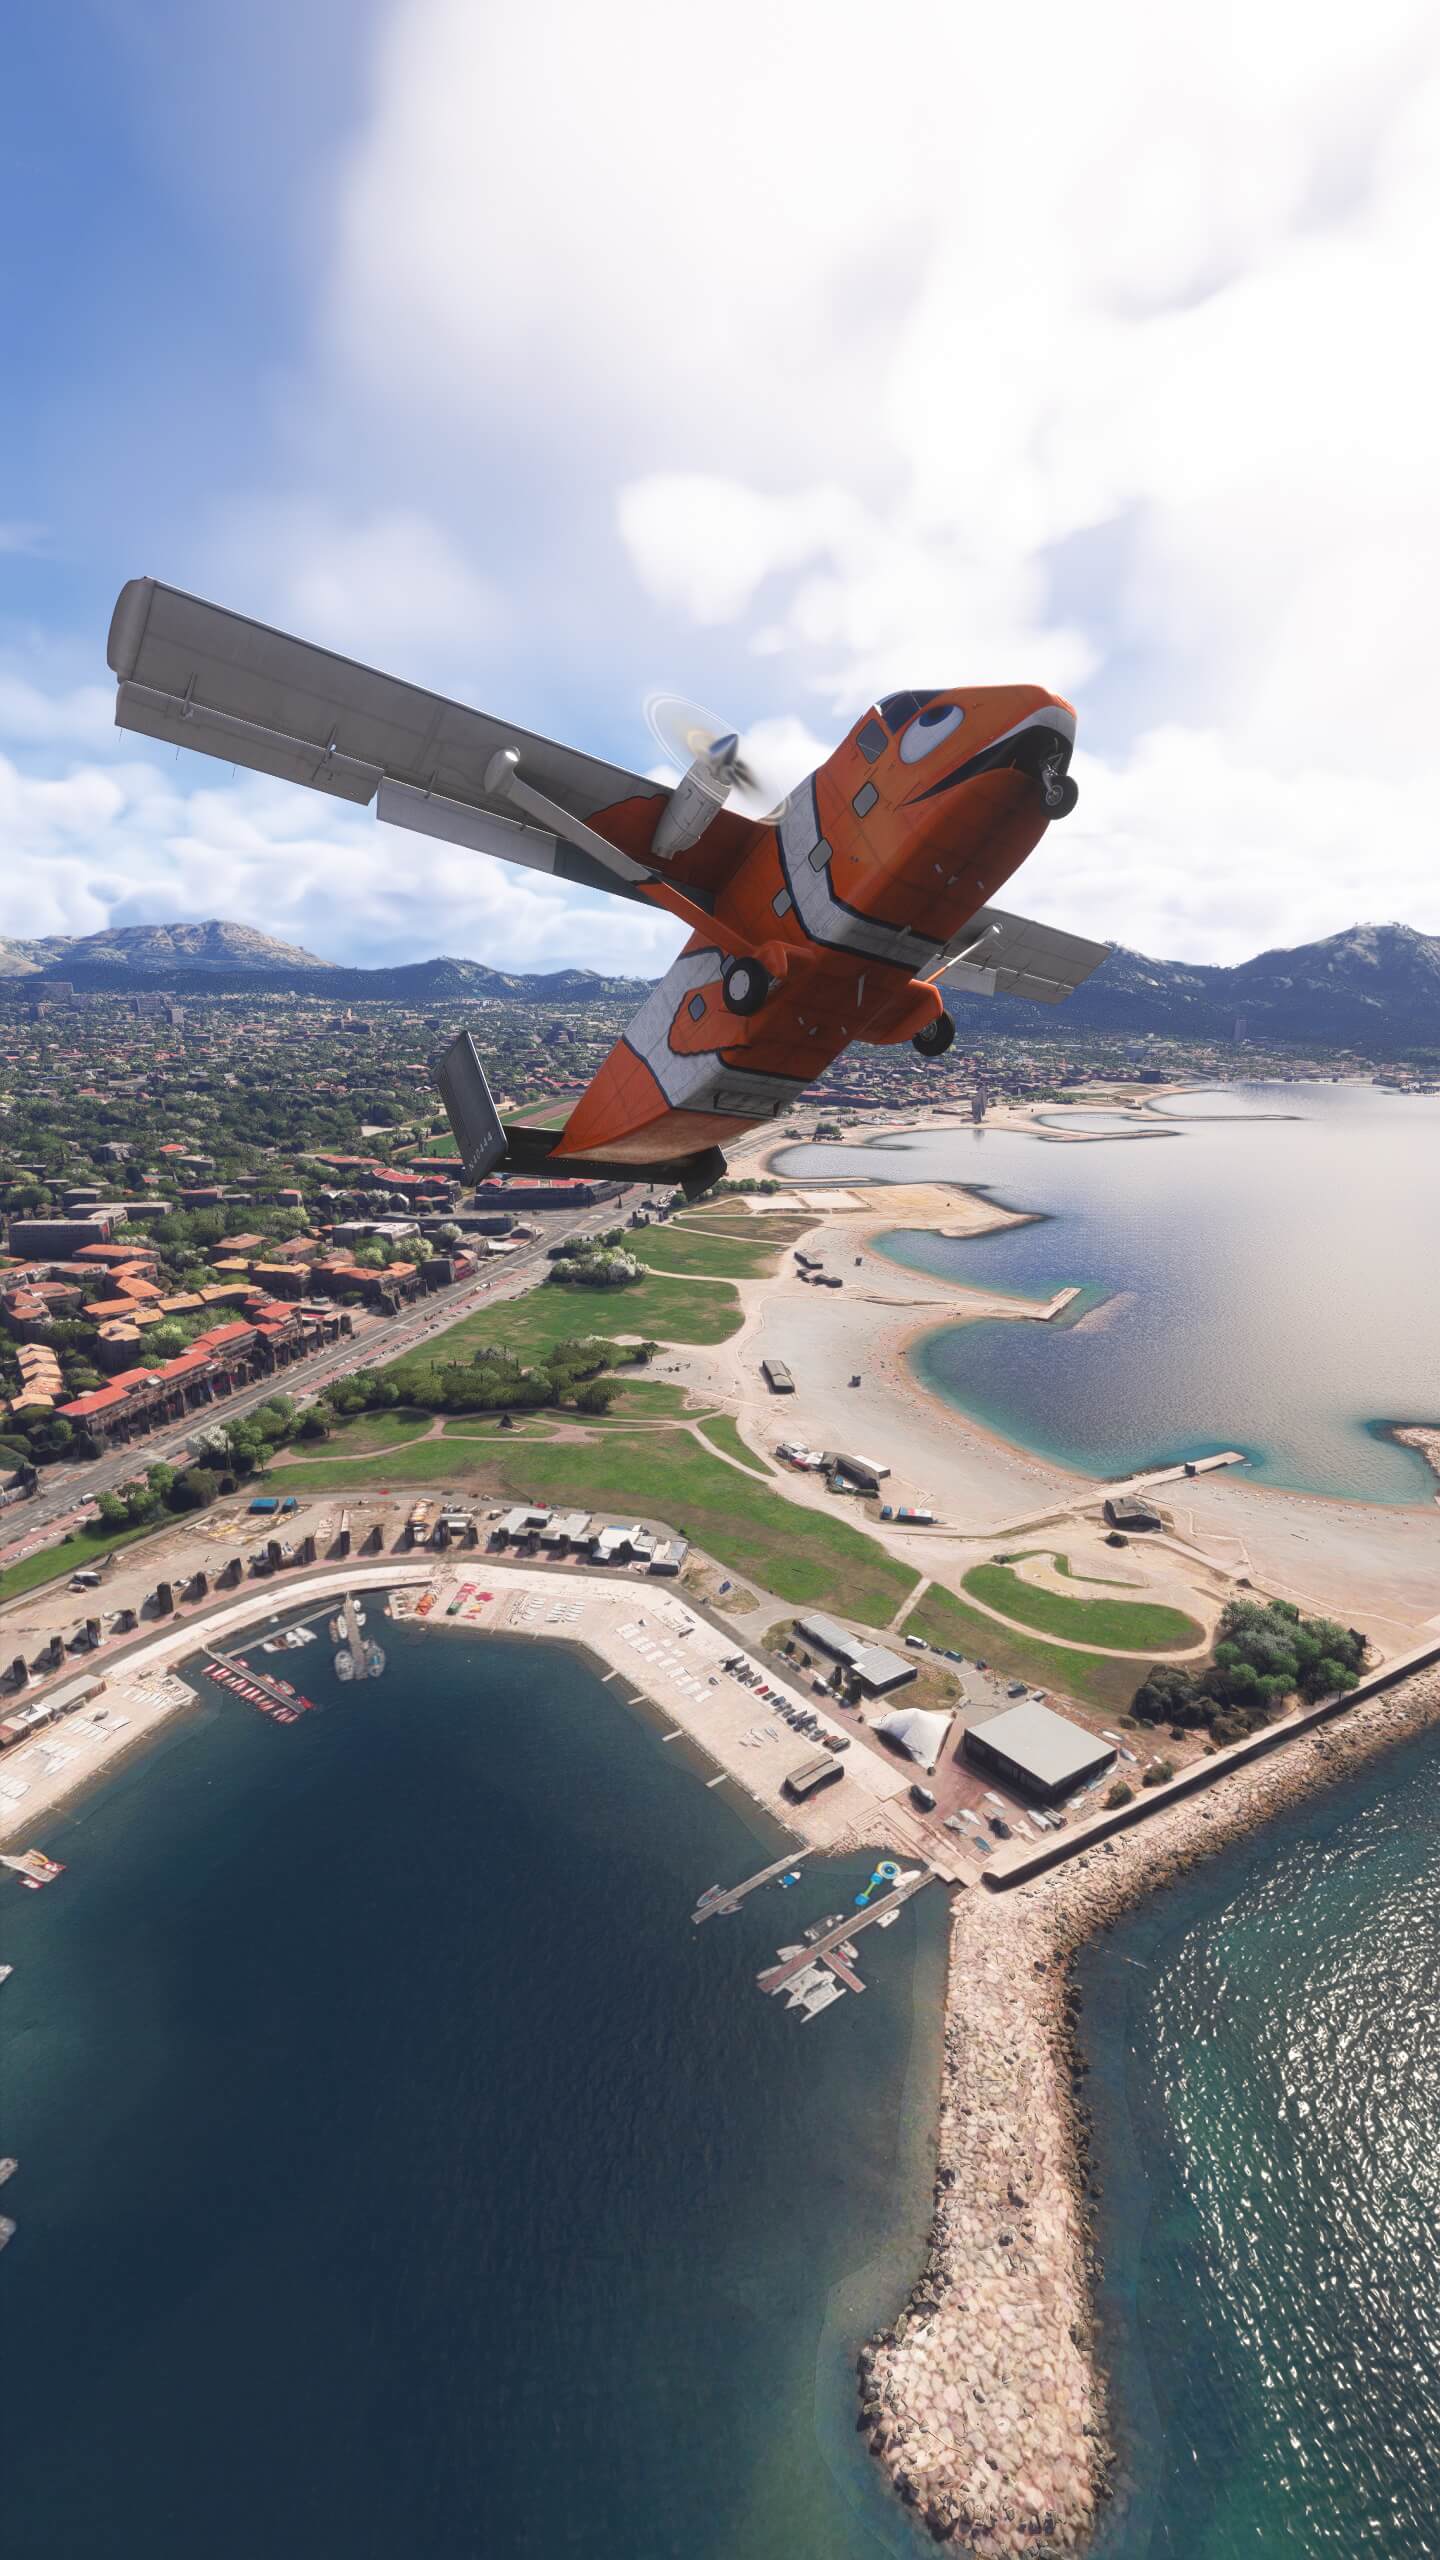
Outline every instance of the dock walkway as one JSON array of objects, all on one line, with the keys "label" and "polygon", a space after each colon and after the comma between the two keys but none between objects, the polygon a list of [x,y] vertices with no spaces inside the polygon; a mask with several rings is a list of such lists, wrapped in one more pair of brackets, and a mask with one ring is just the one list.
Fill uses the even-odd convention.
[{"label": "dock walkway", "polygon": [[884,1900],[848,1915],[832,1929],[794,1955],[763,1971],[757,1977],[759,1988],[768,1993],[777,1993],[798,1973],[820,1960],[828,1958],[831,1950],[856,1937],[860,1932],[897,1908],[938,1878],[927,1867],[900,1882]]}]

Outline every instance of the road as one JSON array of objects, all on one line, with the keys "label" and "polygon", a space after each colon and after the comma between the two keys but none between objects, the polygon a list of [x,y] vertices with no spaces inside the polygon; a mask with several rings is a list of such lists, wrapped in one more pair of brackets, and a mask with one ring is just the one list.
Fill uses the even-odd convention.
[{"label": "road", "polygon": [[573,1215],[538,1212],[547,1220],[541,1234],[498,1265],[485,1267],[474,1282],[423,1298],[393,1318],[358,1312],[352,1336],[284,1370],[88,1464],[48,1469],[37,1495],[2,1517],[9,1541],[0,1549],[0,1561],[11,1562],[46,1545],[88,1516],[97,1495],[132,1480],[151,1464],[187,1464],[199,1434],[216,1425],[243,1417],[278,1392],[290,1393],[301,1410],[333,1381],[379,1362],[387,1364],[444,1332],[481,1307],[502,1302],[533,1286],[546,1264],[547,1248],[560,1240],[626,1223],[634,1195],[628,1190],[619,1197]]}]

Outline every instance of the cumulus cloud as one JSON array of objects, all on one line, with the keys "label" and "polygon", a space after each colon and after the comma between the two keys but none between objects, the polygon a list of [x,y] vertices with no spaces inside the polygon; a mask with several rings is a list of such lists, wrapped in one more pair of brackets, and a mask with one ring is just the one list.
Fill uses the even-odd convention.
[{"label": "cumulus cloud", "polygon": [[[1095,820],[1119,831],[1095,861],[1048,856],[1035,877],[1086,884],[1088,928],[1132,936],[1116,905],[1144,914],[1160,947],[1214,956],[1317,931],[1379,903],[1440,924],[1440,892],[1413,853],[1424,814],[1397,783],[1428,760],[1429,624],[1440,542],[1431,475],[1436,414],[1424,309],[1436,256],[1440,42],[1415,0],[1379,0],[1358,39],[1353,10],[1323,0],[1304,23],[1223,7],[1204,32],[1129,0],[1097,14],[1042,0],[1026,23],[1022,77],[1010,21],[931,0],[884,47],[859,0],[781,13],[737,0],[723,47],[682,17],[658,44],[643,0],[595,15],[558,0],[483,26],[460,0],[424,0],[391,22],[368,121],[345,173],[327,347],[344,377],[412,426],[433,401],[486,437],[517,421],[561,451],[591,504],[605,503],[673,663],[686,626],[742,692],[835,724],[885,686],[1030,675],[1079,697]],[[536,188],[527,97],[545,100],[546,184]],[[458,243],[497,244],[463,271]],[[495,103],[477,151],[475,100]]]},{"label": "cumulus cloud", "polygon": [[9,939],[88,934],[114,923],[225,917],[304,945],[323,957],[377,966],[455,952],[499,966],[539,970],[573,966],[641,976],[662,970],[684,936],[671,921],[610,900],[579,900],[549,880],[379,825],[373,817],[251,776],[226,784],[208,779],[214,768],[189,755],[167,767],[140,760],[103,767],[79,764],[59,778],[29,775],[0,755],[0,840],[16,851],[4,907],[3,931]]}]

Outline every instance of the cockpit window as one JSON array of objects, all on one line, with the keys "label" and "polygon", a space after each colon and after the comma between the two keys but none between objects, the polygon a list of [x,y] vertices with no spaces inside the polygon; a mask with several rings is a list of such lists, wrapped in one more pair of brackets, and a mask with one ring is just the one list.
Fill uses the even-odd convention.
[{"label": "cockpit window", "polygon": [[894,694],[881,700],[877,706],[881,716],[892,735],[898,732],[916,712],[935,698],[933,689],[928,691],[911,690]]},{"label": "cockpit window", "polygon": [[922,711],[900,739],[899,750],[901,760],[909,764],[921,760],[943,741],[953,735],[963,723],[965,713],[961,705],[938,703]]},{"label": "cockpit window", "polygon": [[869,719],[858,733],[856,742],[865,758],[872,763],[884,752],[888,743],[887,732],[879,720]]}]

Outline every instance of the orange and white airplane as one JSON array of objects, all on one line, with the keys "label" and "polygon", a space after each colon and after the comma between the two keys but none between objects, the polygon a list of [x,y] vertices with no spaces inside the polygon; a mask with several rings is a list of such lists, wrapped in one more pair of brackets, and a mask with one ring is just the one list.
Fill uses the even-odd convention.
[{"label": "orange and white airplane", "polygon": [[954,1037],[939,982],[1058,1003],[1102,962],[1108,947],[1021,919],[990,903],[1051,823],[1073,808],[1074,709],[1055,694],[1027,685],[893,693],[866,712],[825,763],[764,820],[725,807],[728,792],[746,777],[735,737],[696,735],[689,768],[673,790],[144,578],[122,589],[108,636],[118,726],[375,808],[380,820],[667,911],[691,928],[684,950],[644,1002],[558,1134],[500,1125],[471,1035],[459,1034],[436,1074],[471,1178],[500,1167],[661,1174],[699,1191],[723,1172],[726,1140],[781,1116],[850,1043],[911,1044],[925,1058],[942,1056]]}]

